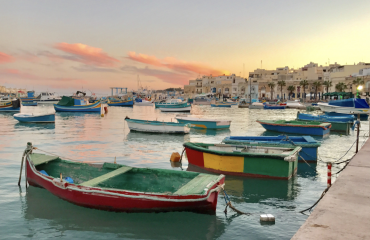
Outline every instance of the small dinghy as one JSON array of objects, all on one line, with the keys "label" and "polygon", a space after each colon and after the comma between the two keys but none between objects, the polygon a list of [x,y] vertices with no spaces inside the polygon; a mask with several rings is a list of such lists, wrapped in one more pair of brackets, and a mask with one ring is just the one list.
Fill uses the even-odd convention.
[{"label": "small dinghy", "polygon": [[13,117],[20,122],[31,123],[54,123],[55,121],[55,113],[41,114],[33,114],[21,113],[17,113],[19,114],[14,114]]},{"label": "small dinghy", "polygon": [[209,119],[199,118],[186,115],[178,115],[175,117],[179,123],[186,124],[191,124],[190,126],[191,128],[200,129],[221,129],[230,128],[231,122],[230,120],[225,120]]},{"label": "small dinghy", "polygon": [[193,172],[147,168],[137,168],[113,163],[95,164],[68,161],[56,156],[34,153],[33,144],[29,143],[25,152],[26,170],[26,179],[31,186],[44,188],[51,193],[60,198],[74,204],[85,207],[118,212],[153,212],[186,211],[211,214],[215,214],[219,191],[224,187],[225,175],[212,175]]},{"label": "small dinghy", "polygon": [[147,120],[133,119],[126,117],[125,119],[128,124],[129,129],[132,131],[146,132],[161,133],[189,133],[190,129],[186,123],[169,122],[151,121]]},{"label": "small dinghy", "polygon": [[304,121],[300,121],[296,120],[292,121],[280,120],[257,120],[258,124],[259,123],[267,130],[279,132],[288,133],[307,135],[313,135],[324,136],[329,134],[330,132],[331,124],[326,122]]}]

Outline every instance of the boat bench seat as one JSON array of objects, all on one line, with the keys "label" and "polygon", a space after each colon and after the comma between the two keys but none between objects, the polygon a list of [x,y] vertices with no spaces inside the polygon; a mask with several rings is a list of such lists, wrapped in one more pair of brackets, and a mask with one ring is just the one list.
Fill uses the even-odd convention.
[{"label": "boat bench seat", "polygon": [[[174,195],[185,195],[202,194],[204,190],[207,186],[209,187],[214,184],[217,180],[219,176],[217,175],[203,174],[199,174],[199,175],[190,181],[175,192]],[[212,184],[208,184],[212,182],[214,183]]]},{"label": "boat bench seat", "polygon": [[53,156],[42,154],[37,153],[33,153],[29,155],[30,159],[35,167],[36,166],[49,162],[55,160],[59,158],[58,156]]},{"label": "boat bench seat", "polygon": [[115,170],[100,176],[96,178],[94,178],[79,185],[89,187],[93,187],[109,179],[124,173],[132,169],[132,167],[121,167]]}]

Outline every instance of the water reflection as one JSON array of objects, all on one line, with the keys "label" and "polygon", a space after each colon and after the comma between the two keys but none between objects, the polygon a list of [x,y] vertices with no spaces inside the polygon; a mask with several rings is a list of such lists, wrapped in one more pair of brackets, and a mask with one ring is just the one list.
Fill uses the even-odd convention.
[{"label": "water reflection", "polygon": [[29,130],[33,131],[45,129],[48,130],[55,130],[55,123],[25,123],[19,122],[15,124],[14,127],[17,130],[25,130],[29,131]]},{"label": "water reflection", "polygon": [[151,142],[149,143],[156,142],[176,142],[181,143],[186,142],[190,140],[190,137],[186,134],[167,134],[151,133],[147,133],[132,131],[131,131],[127,134],[126,139],[129,141],[134,141],[142,143],[146,143]]},{"label": "water reflection", "polygon": [[[139,239],[216,239],[223,234],[225,230],[225,226],[222,219],[214,215],[208,215],[184,212],[162,213],[119,213],[96,210],[77,206],[60,199],[43,189],[32,187],[28,187],[24,209],[24,218],[29,221],[40,219],[48,220],[48,224],[47,228],[61,233],[72,230],[86,232],[105,233],[109,232],[117,237],[127,237]],[[41,231],[45,226],[37,228]]]},{"label": "water reflection", "polygon": [[192,128],[191,131],[191,133],[196,134],[210,136],[221,135],[225,135],[229,136],[230,134],[230,129],[217,129],[219,130],[213,129],[196,129]]},{"label": "water reflection", "polygon": [[[263,178],[252,178],[233,176],[227,175],[225,179],[225,189],[229,195],[233,197],[233,202],[240,203],[259,203],[262,201],[269,199],[292,200],[296,198],[299,192],[297,185],[297,177],[295,176],[288,180],[265,179]],[[203,169],[193,165],[189,163],[187,171],[191,171],[204,173],[213,174]]]}]

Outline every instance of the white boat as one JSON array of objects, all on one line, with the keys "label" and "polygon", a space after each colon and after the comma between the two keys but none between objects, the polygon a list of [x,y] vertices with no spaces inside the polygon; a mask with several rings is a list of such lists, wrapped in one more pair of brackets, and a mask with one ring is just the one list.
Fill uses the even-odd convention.
[{"label": "white boat", "polygon": [[178,108],[179,107],[169,108],[158,108],[163,112],[190,112],[191,110],[191,106],[186,106],[188,107],[184,107]]},{"label": "white boat", "polygon": [[46,92],[41,92],[39,96],[33,100],[35,101],[33,102],[43,103],[47,103],[54,104],[58,103],[61,99],[62,98],[54,93]]},{"label": "white boat", "polygon": [[287,101],[286,104],[287,108],[295,108],[302,109],[306,109],[306,106],[302,104],[298,101]]},{"label": "white boat", "polygon": [[134,105],[137,106],[152,106],[154,105],[153,101],[141,100],[143,101],[139,102],[135,101]]},{"label": "white boat", "polygon": [[189,133],[190,129],[187,124],[178,123],[174,122],[169,122],[151,121],[147,120],[131,119],[127,117],[125,119],[127,123],[130,130],[133,131],[145,132],[162,133]]},{"label": "white boat", "polygon": [[264,109],[264,107],[263,103],[257,102],[255,102],[250,105],[249,106],[250,109]]},{"label": "white boat", "polygon": [[203,118],[194,117],[186,115],[178,115],[175,117],[179,123],[187,124],[191,124],[190,125],[191,128],[200,129],[221,129],[230,128],[231,122],[230,120],[207,119]]},{"label": "white boat", "polygon": [[331,101],[328,103],[320,103],[319,101],[318,105],[323,112],[328,113],[349,114],[353,114],[368,115],[369,113],[369,106],[365,100],[364,99],[350,98],[352,99],[335,100]]}]

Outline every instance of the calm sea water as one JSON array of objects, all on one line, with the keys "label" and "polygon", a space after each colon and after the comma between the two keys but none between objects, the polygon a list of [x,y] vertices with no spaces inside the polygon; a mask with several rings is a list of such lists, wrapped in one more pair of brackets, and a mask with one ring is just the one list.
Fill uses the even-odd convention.
[{"label": "calm sea water", "polygon": [[[19,124],[9,113],[0,113],[0,235],[2,239],[23,238],[48,239],[52,238],[73,239],[236,239],[290,239],[307,218],[300,211],[312,205],[319,197],[326,186],[326,166],[322,162],[312,166],[316,172],[304,163],[299,164],[297,176],[288,181],[279,180],[244,178],[227,176],[225,188],[234,206],[241,211],[252,213],[250,216],[240,215],[230,211],[224,215],[225,202],[222,196],[219,196],[216,215],[206,215],[182,212],[168,213],[118,213],[89,209],[73,205],[54,196],[46,190],[32,187],[26,189],[23,176],[21,188],[17,186],[22,153],[28,141],[41,149],[72,159],[93,162],[114,162],[115,157],[118,163],[139,167],[148,167],[181,170],[170,166],[169,158],[172,152],[181,152],[183,143],[187,141],[218,143],[226,136],[235,135],[279,135],[264,130],[255,120],[260,119],[294,119],[298,110],[275,110],[239,109],[235,106],[230,109],[205,106],[193,106],[192,114],[209,118],[232,119],[231,130],[215,131],[192,131],[186,135],[161,135],[130,132],[124,120],[125,117],[154,120],[174,121],[175,113],[162,113],[153,107],[135,107],[131,108],[109,107],[109,113],[102,117],[98,114],[56,113],[56,124]],[[349,148],[355,140],[355,131],[348,136],[332,135],[326,138],[316,138],[323,143],[319,150],[320,156],[326,160],[335,160],[342,156]],[[276,217],[276,223],[271,225],[260,224],[259,217],[263,213],[270,213]],[[52,106],[24,107],[23,112],[44,112],[53,111]],[[368,132],[368,122],[362,122],[361,135]],[[334,173],[343,166],[333,166]],[[354,146],[347,156],[352,156],[355,150]],[[182,166],[187,169],[187,159]],[[361,136],[360,143],[365,139]]]}]

